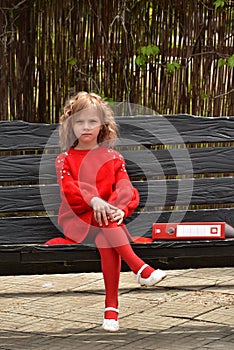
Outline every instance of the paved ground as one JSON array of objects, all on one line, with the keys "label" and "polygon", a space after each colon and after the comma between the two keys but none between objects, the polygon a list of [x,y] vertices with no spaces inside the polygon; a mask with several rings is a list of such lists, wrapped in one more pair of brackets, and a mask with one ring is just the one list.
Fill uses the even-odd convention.
[{"label": "paved ground", "polygon": [[138,287],[131,272],[126,272],[121,274],[120,295],[120,331],[116,333],[107,333],[101,330],[104,298],[103,280],[100,273],[57,275],[0,277],[1,284],[0,301],[0,350],[41,350],[106,349],[145,350],[156,349],[162,350],[175,349],[183,350],[192,349],[217,349],[234,350],[234,268],[213,268],[211,269],[193,269],[168,271],[168,278],[159,285],[150,289]]}]

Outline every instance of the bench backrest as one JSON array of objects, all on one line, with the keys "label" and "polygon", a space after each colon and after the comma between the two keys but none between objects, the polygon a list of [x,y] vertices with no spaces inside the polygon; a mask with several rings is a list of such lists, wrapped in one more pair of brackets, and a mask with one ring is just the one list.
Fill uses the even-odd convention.
[{"label": "bench backrest", "polygon": [[[150,236],[153,222],[208,221],[225,221],[234,227],[234,118],[211,118],[195,117],[187,115],[175,115],[173,116],[154,116],[122,117],[117,118],[120,128],[120,139],[116,146],[126,159],[128,172],[135,187],[139,190],[141,199],[140,206],[128,221],[128,226],[132,234]],[[54,166],[55,159],[60,151],[58,145],[58,125],[32,124],[20,121],[9,122],[2,121],[0,127],[0,244],[41,244],[52,238],[62,234],[57,225],[57,212],[60,201]]]}]

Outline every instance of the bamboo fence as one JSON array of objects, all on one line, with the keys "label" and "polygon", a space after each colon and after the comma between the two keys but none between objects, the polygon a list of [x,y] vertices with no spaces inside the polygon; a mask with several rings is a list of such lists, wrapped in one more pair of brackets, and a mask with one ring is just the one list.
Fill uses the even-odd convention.
[{"label": "bamboo fence", "polygon": [[[165,0],[83,0],[17,0],[9,1],[0,0],[0,119],[53,123],[58,122],[62,107],[68,96],[82,90],[97,92],[111,101],[123,101],[146,106],[161,114],[172,114],[185,113],[208,116],[234,116],[234,69],[226,62],[234,53],[234,1],[224,0],[219,7],[215,6],[214,0],[179,0],[175,1]],[[157,47],[160,53],[146,55],[144,65],[135,64],[143,47]]]}]

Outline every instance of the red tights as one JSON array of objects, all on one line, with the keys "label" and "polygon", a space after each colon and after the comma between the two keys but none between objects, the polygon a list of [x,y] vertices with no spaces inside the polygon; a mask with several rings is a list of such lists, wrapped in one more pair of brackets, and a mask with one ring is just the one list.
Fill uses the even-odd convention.
[{"label": "red tights", "polygon": [[[106,294],[105,303],[105,307],[109,307],[118,308],[118,290],[121,266],[121,258],[125,261],[131,270],[136,274],[143,265],[145,264],[143,260],[138,257],[134,252],[130,244],[125,231],[127,229],[111,223],[108,227],[100,230],[95,239],[95,242],[100,253],[101,259],[101,263],[104,280]],[[150,266],[143,270],[141,274],[142,278],[148,278],[154,270]],[[105,311],[105,318],[113,319],[117,320],[118,316],[117,312],[111,311]]]}]

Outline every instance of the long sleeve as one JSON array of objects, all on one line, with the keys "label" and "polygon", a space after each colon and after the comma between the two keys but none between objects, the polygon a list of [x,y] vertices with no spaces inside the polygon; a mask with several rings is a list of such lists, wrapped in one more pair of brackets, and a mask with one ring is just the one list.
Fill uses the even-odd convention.
[{"label": "long sleeve", "polygon": [[79,181],[74,178],[72,169],[66,157],[60,155],[56,161],[56,170],[57,174],[58,182],[60,186],[60,192],[61,198],[72,210],[75,214],[79,215],[85,212],[90,211],[90,202],[93,197],[98,195],[95,187],[87,183]]},{"label": "long sleeve", "polygon": [[116,183],[115,188],[108,200],[109,203],[114,205],[121,209],[125,212],[125,216],[131,215],[136,207],[138,206],[139,202],[139,196],[138,192],[132,185],[129,178],[125,165],[125,160],[120,154],[115,161],[115,181]]}]

